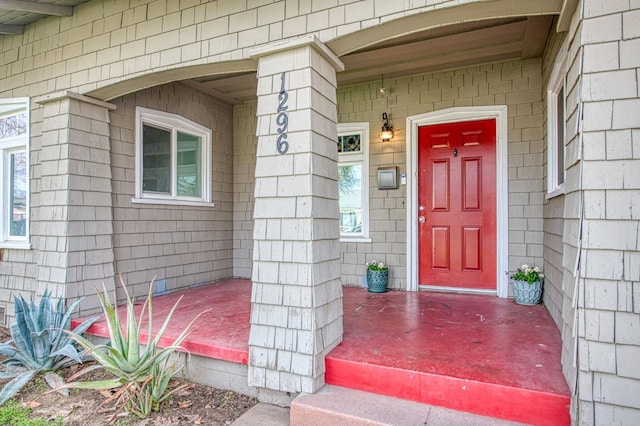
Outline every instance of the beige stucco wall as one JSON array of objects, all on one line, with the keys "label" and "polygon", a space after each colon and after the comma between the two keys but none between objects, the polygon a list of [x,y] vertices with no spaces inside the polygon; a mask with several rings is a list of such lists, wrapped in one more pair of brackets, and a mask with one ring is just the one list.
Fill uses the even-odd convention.
[{"label": "beige stucco wall", "polygon": [[[116,110],[111,112],[111,155],[112,159],[115,273],[123,275],[126,282],[137,296],[145,294],[152,279],[163,280],[167,290],[213,281],[232,276],[233,261],[233,172],[232,107],[182,84],[175,83],[144,90],[113,100]],[[136,106],[178,114],[212,130],[212,200],[215,206],[193,206],[132,203],[135,184],[135,110]]]}]

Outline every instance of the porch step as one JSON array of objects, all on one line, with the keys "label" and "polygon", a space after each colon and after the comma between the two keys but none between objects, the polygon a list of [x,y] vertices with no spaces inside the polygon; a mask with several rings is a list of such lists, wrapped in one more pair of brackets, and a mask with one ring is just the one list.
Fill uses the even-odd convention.
[{"label": "porch step", "polygon": [[415,425],[455,425],[500,426],[515,425],[516,423],[465,413],[405,400],[330,385],[326,385],[317,394],[301,394],[292,403],[290,409],[290,426],[304,426],[347,425],[351,426],[394,425],[410,426]]},{"label": "porch step", "polygon": [[[534,425],[567,425],[571,423],[569,411],[570,396],[503,385],[384,366],[356,362],[334,358],[330,354],[326,359],[325,382],[333,386],[324,394],[333,395],[338,392],[332,389],[348,388],[354,392],[363,391],[353,395],[369,395],[376,394],[383,401],[387,400],[383,396],[399,398],[406,407],[427,407],[431,405],[451,410],[479,415],[501,420]],[[339,402],[340,398],[331,399],[326,395],[321,401],[332,401],[327,407],[344,405],[348,407],[356,401]],[[388,407],[380,409],[373,403],[367,405],[373,414],[389,412]],[[425,414],[416,409],[407,413]],[[393,412],[405,414],[405,408]],[[383,425],[386,418],[381,416],[379,420]]]}]

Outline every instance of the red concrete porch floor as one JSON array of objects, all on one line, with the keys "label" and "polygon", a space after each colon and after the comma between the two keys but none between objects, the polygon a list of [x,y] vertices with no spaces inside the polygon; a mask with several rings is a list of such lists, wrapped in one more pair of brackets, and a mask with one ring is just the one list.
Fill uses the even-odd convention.
[{"label": "red concrete porch floor", "polygon": [[[562,372],[560,363],[561,345],[560,334],[544,306],[520,306],[509,300],[489,296],[449,294],[429,292],[391,292],[380,294],[367,293],[366,289],[344,287],[344,338],[342,343],[330,353],[326,360],[326,383],[522,423],[552,425],[570,425],[569,407],[570,393]],[[192,326],[190,337],[182,345],[193,354],[247,365],[251,284],[249,280],[231,279],[153,298],[154,330],[158,329],[179,296],[184,296],[161,343],[170,344],[199,312],[212,308]],[[107,337],[105,322],[97,322],[89,333]]]},{"label": "red concrete porch floor", "polygon": [[381,294],[368,293],[366,289],[344,288],[344,341],[326,357],[326,383],[372,392],[492,417],[529,424],[570,425],[569,405],[570,392],[561,370],[561,335],[544,306],[524,306],[515,304],[513,300],[481,295],[466,295],[429,292],[389,292]]}]

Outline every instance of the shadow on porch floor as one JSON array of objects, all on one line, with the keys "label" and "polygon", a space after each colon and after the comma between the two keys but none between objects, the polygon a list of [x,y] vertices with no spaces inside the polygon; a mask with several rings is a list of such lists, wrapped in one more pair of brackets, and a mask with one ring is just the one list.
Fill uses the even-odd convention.
[{"label": "shadow on porch floor", "polygon": [[[366,289],[344,287],[344,341],[329,354],[326,360],[326,383],[518,422],[537,424],[570,424],[569,410],[570,394],[560,366],[561,342],[559,332],[544,306],[520,306],[509,300],[489,296],[449,294],[429,292],[391,292],[380,294],[367,293]],[[158,297],[153,299],[154,329],[159,329],[162,322],[179,297],[183,296],[161,343],[169,344],[199,312],[212,308],[193,325],[190,336],[182,345],[193,354],[247,365],[250,318],[251,280],[230,279]],[[107,333],[105,322],[97,322],[90,330],[91,334],[106,337]]]}]

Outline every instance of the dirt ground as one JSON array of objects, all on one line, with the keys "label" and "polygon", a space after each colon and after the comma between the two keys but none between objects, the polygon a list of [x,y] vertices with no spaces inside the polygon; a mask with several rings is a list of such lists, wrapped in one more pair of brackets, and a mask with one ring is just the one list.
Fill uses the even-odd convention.
[{"label": "dirt ground", "polygon": [[[229,425],[242,414],[256,404],[258,400],[234,392],[221,390],[180,379],[175,380],[170,384],[171,388],[186,384],[185,388],[177,391],[169,401],[163,405],[160,411],[145,419],[115,413],[113,407],[101,405],[110,394],[106,391],[72,389],[67,397],[51,390],[42,378],[36,378],[13,399],[33,409],[32,415],[47,419],[62,418],[64,425],[75,426],[100,426],[111,424],[121,426],[130,425],[134,426],[151,425],[173,426],[178,425],[204,425],[208,426]],[[66,379],[84,366],[76,366],[58,372]],[[11,338],[6,328],[0,327],[0,341],[5,342]],[[104,372],[92,375],[90,380],[110,377]],[[0,386],[4,385],[7,381],[0,381]]]}]

